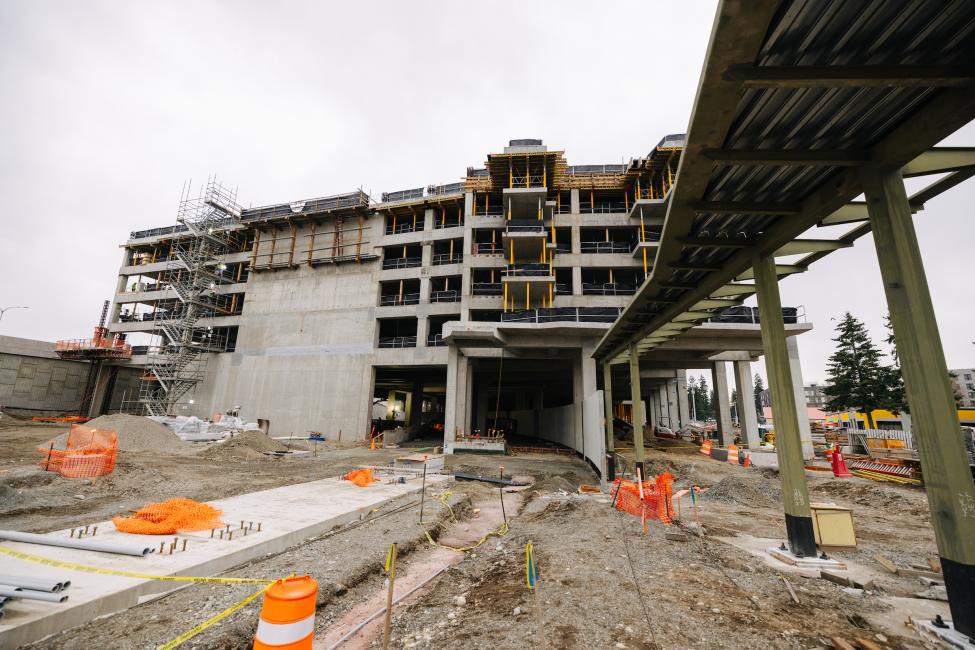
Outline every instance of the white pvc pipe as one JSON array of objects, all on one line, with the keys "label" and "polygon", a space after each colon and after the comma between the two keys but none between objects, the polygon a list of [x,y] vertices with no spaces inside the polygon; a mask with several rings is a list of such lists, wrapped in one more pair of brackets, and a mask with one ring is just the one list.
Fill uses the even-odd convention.
[{"label": "white pvc pipe", "polygon": [[14,586],[0,584],[0,596],[5,596],[10,598],[25,599],[59,603],[65,602],[69,597],[64,594],[57,594],[39,591],[21,589]]},{"label": "white pvc pipe", "polygon": [[50,579],[6,574],[0,574],[0,584],[15,586],[33,590],[51,592],[58,592],[68,587],[71,584],[69,580],[61,581],[51,578]]},{"label": "white pvc pipe", "polygon": [[10,541],[77,549],[143,557],[154,551],[152,547],[127,545],[83,539],[66,538],[6,530],[0,530],[0,539]]}]

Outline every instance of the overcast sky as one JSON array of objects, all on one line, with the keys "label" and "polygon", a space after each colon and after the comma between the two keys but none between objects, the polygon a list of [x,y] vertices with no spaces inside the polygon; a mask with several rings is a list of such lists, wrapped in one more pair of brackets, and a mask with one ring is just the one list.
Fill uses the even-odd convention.
[{"label": "overcast sky", "polygon": [[[104,299],[112,297],[122,254],[118,247],[132,230],[173,224],[182,183],[205,181],[210,173],[239,190],[240,203],[258,205],[339,193],[361,187],[378,198],[380,192],[456,181],[512,138],[536,137],[565,152],[570,164],[613,163],[646,153],[666,134],[686,131],[713,18],[715,2],[496,2],[473,5],[459,2],[65,2],[5,0],[0,6],[0,117],[4,134],[0,157],[0,274],[0,306],[29,305],[29,310],[9,310],[0,323],[0,334],[49,340],[89,336]],[[972,255],[975,250],[975,180],[928,204],[915,220],[950,367],[975,367]],[[835,252],[808,272],[782,282],[783,304],[802,305],[817,329],[799,339],[806,380],[822,380],[832,345],[832,319],[848,310],[864,320],[881,340],[886,305],[871,238],[865,237],[852,249]],[[969,125],[946,144],[975,145],[975,127]]]}]

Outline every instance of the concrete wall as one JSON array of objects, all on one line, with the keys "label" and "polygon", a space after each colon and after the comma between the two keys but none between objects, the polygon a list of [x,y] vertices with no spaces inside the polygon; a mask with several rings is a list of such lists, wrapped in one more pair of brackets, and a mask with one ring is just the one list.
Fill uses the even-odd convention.
[{"label": "concrete wall", "polygon": [[583,425],[584,455],[600,472],[605,477],[605,424],[603,390],[598,390],[587,396],[583,404]]},{"label": "concrete wall", "polygon": [[[54,350],[54,343],[6,336],[0,336],[0,405],[17,413],[54,416],[59,413],[76,412],[80,404],[88,371],[88,363],[60,360]],[[119,410],[125,389],[138,391],[140,370],[135,368],[120,368],[108,410]],[[93,406],[97,415],[101,406],[104,393],[98,390]],[[103,374],[107,378],[107,367]]]},{"label": "concrete wall", "polygon": [[575,439],[575,407],[573,403],[564,406],[542,409],[539,419],[539,430],[537,435],[544,439],[570,447],[576,447],[573,443]]}]

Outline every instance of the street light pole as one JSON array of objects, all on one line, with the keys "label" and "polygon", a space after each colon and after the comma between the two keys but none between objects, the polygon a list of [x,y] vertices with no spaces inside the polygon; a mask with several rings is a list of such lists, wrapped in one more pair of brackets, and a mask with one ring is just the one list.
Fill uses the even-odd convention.
[{"label": "street light pole", "polygon": [[9,306],[11,307],[0,308],[0,320],[2,320],[3,316],[7,310],[14,309],[29,309],[29,307],[25,306]]}]

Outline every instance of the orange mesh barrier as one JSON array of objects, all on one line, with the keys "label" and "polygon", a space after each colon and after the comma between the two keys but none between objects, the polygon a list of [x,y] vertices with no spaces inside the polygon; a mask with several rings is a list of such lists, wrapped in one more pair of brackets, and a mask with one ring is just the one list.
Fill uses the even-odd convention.
[{"label": "orange mesh barrier", "polygon": [[616,504],[617,508],[635,516],[645,519],[657,519],[668,525],[672,523],[671,519],[673,514],[672,493],[673,476],[669,472],[664,472],[656,477],[653,481],[646,481],[642,484],[643,490],[643,500],[640,499],[640,490],[638,484],[634,481],[627,481],[617,478],[613,486],[614,493],[618,489]]},{"label": "orange mesh barrier", "polygon": [[360,487],[368,487],[370,484],[379,480],[373,477],[372,469],[358,469],[350,472],[343,476],[342,479],[350,481]]},{"label": "orange mesh barrier", "polygon": [[131,517],[114,517],[113,522],[117,530],[128,533],[156,535],[198,531],[221,527],[225,524],[220,520],[221,511],[207,504],[184,498],[177,498],[158,503],[151,503],[134,512]]},{"label": "orange mesh barrier", "polygon": [[117,456],[117,435],[115,431],[90,427],[76,424],[71,426],[64,449],[53,449],[53,441],[45,448],[37,448],[43,457],[40,464],[45,470],[57,472],[67,478],[91,478],[105,475],[113,472]]}]

